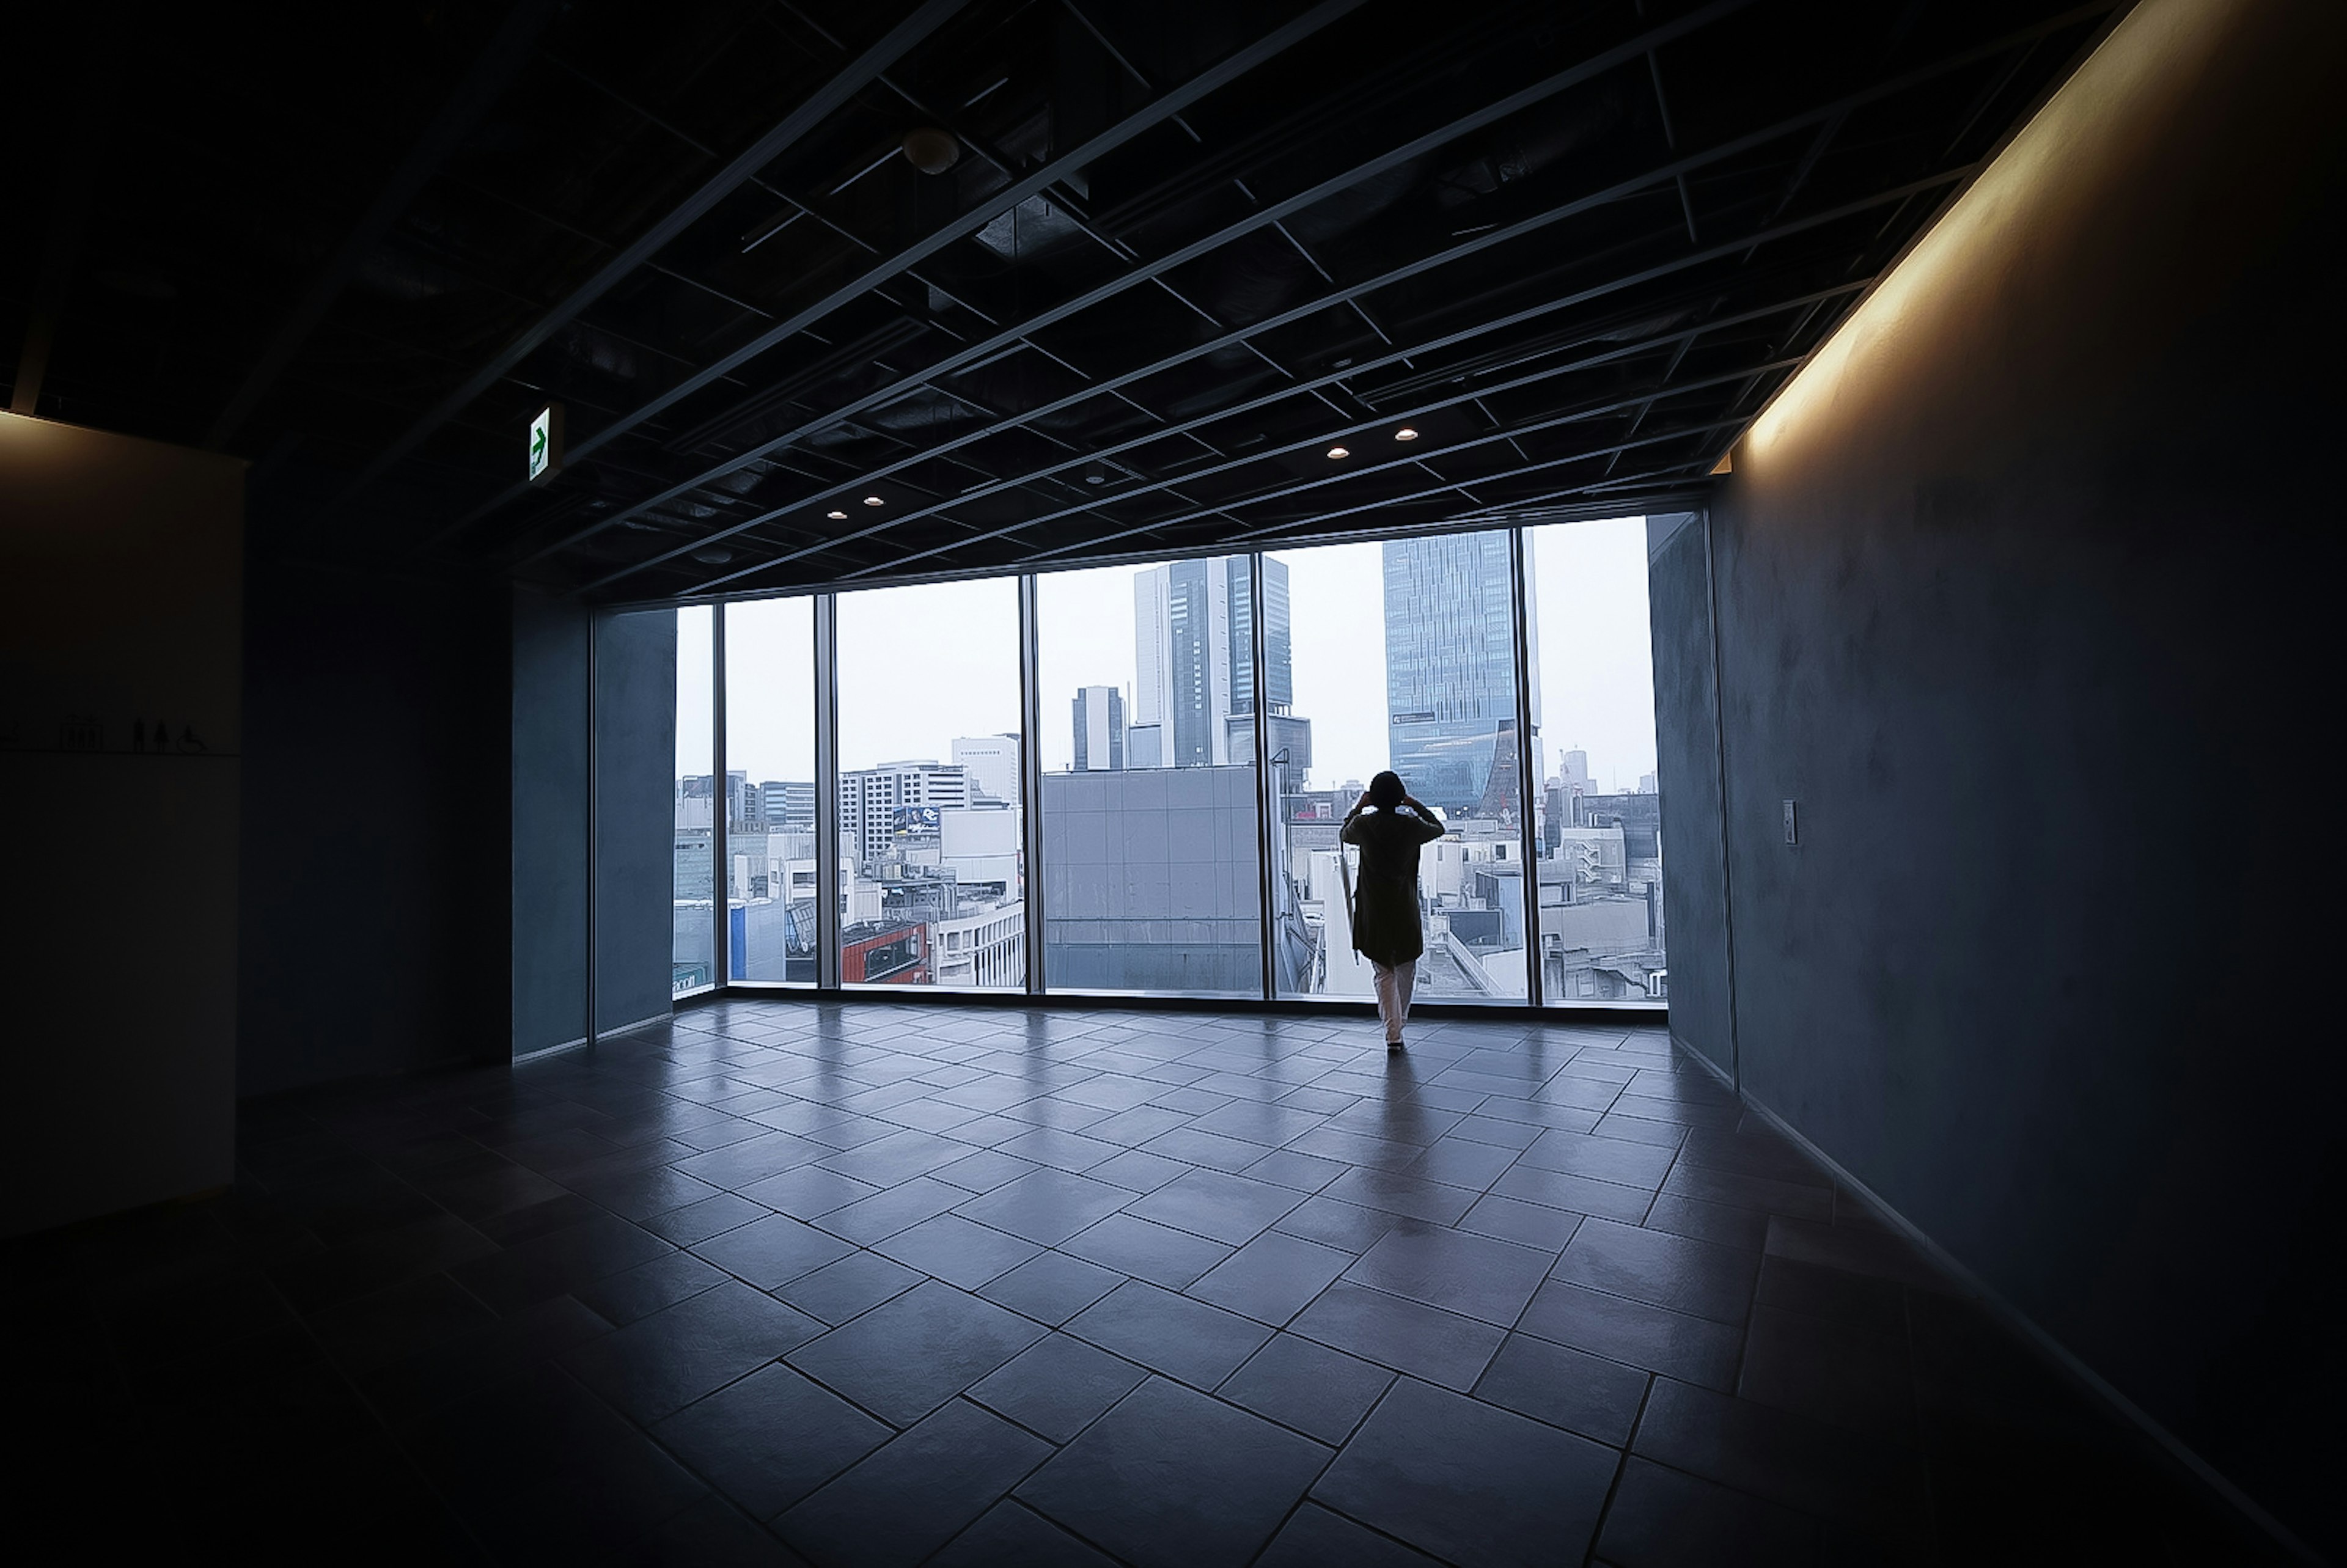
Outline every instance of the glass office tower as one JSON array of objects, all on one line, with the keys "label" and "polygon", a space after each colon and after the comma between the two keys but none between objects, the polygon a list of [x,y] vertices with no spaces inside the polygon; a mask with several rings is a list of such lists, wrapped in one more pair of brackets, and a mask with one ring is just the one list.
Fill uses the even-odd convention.
[{"label": "glass office tower", "polygon": [[1413,794],[1449,815],[1483,815],[1496,764],[1503,791],[1514,796],[1516,707],[1511,579],[1507,534],[1496,531],[1397,540],[1383,545],[1389,758]]}]

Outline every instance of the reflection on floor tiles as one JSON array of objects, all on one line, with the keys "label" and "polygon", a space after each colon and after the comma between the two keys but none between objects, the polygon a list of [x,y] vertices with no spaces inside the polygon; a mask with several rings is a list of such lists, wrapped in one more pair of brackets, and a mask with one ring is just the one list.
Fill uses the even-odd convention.
[{"label": "reflection on floor tiles", "polygon": [[109,1532],[457,1562],[1181,1564],[1963,1562],[1977,1557],[2243,1562],[2264,1547],[2060,1379],[1649,1027],[1429,1021],[1391,1058],[1369,1024],[1335,1020],[773,1001],[718,1002],[566,1057],[249,1102],[233,1194],[10,1244],[5,1253],[21,1425],[41,1437],[29,1494],[96,1501]]}]

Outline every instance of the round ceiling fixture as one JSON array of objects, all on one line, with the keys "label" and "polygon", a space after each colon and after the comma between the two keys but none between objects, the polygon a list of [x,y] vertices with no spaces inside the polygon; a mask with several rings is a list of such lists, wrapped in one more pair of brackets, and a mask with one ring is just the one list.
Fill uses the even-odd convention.
[{"label": "round ceiling fixture", "polygon": [[960,158],[960,147],[951,133],[936,128],[923,127],[909,131],[903,139],[902,148],[904,157],[920,172],[932,175],[941,173],[954,166]]},{"label": "round ceiling fixture", "polygon": [[1342,459],[1349,456],[1349,452],[1347,447],[1340,446],[1335,446],[1328,449],[1327,456],[1330,459]]},{"label": "round ceiling fixture", "polygon": [[1408,442],[1417,439],[1419,433],[1413,428],[1406,426],[1396,431],[1394,438],[1399,442]]},{"label": "round ceiling fixture", "polygon": [[708,545],[694,549],[690,553],[694,560],[710,565],[722,565],[731,561],[733,553],[730,548],[717,545]]},{"label": "round ceiling fixture", "polygon": [[1105,469],[1102,464],[1096,461],[1088,465],[1083,475],[1084,483],[1091,485],[1101,485],[1105,483],[1107,477]]},{"label": "round ceiling fixture", "polygon": [[843,510],[833,510],[827,513],[827,517],[833,520],[845,520],[849,515]]},{"label": "round ceiling fixture", "polygon": [[869,507],[878,507],[885,504],[883,497],[876,496],[868,496],[864,498],[864,504]]}]

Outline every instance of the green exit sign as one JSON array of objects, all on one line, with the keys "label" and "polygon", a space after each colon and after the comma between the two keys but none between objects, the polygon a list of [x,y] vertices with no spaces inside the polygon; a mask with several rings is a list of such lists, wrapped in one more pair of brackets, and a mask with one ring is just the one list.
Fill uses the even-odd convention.
[{"label": "green exit sign", "polygon": [[561,470],[563,460],[563,409],[560,404],[551,404],[539,412],[530,423],[528,458],[528,477],[533,483],[550,478]]}]

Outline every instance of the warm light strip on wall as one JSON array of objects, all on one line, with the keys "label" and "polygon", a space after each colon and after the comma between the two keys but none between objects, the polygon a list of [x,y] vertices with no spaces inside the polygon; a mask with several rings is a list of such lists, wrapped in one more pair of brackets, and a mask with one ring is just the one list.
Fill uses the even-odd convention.
[{"label": "warm light strip on wall", "polygon": [[[1938,317],[1994,295],[2011,272],[2027,266],[2033,218],[2072,190],[2097,184],[2103,161],[2126,153],[2109,127],[2136,118],[2144,103],[2181,96],[2218,37],[2234,26],[2245,0],[2145,0],[2126,17],[1760,412],[1739,446],[1751,456],[1764,459],[1799,431],[1814,433],[1841,417],[1868,418],[1873,412],[1862,395],[1866,389],[1896,382],[1898,366],[1922,345],[1947,343]],[[1858,395],[1845,406],[1845,387]]]}]

